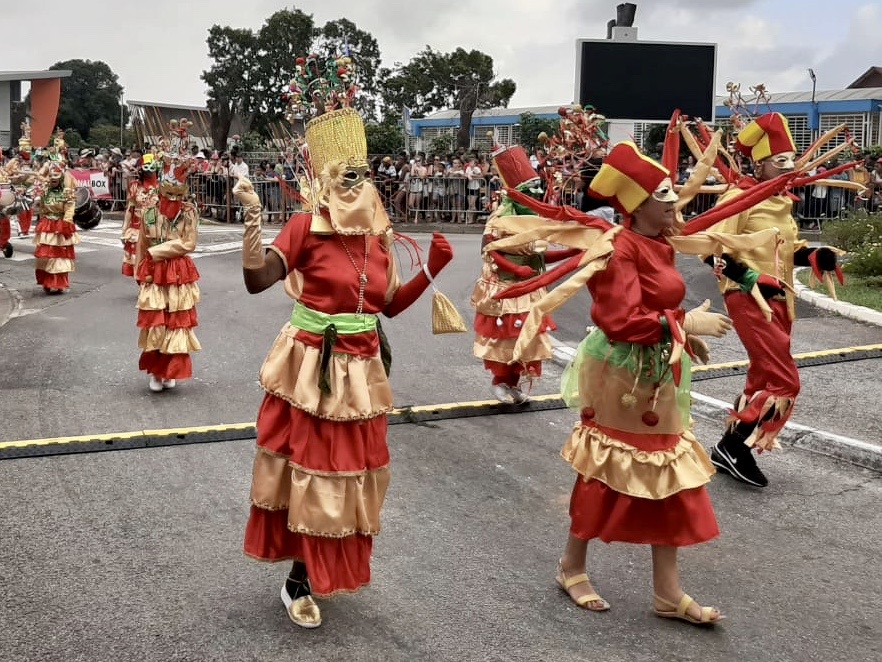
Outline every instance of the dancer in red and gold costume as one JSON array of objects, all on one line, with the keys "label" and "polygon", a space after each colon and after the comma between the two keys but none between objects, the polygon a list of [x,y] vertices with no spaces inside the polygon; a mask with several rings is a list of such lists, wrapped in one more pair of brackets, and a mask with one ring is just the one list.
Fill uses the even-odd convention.
[{"label": "dancer in red and gold costume", "polygon": [[[266,393],[257,419],[257,452],[253,469],[250,515],[245,534],[244,553],[262,561],[295,561],[280,596],[292,621],[301,627],[317,627],[322,620],[314,598],[356,591],[369,583],[373,537],[380,532],[380,514],[389,480],[386,414],[393,408],[388,374],[389,348],[379,324],[378,315],[395,316],[413,304],[452,257],[452,249],[441,233],[433,236],[425,269],[404,285],[399,280],[393,250],[391,225],[370,176],[363,121],[352,107],[335,107],[334,98],[324,98],[325,113],[308,122],[305,134],[311,177],[302,179],[300,189],[310,212],[294,214],[267,251],[261,244],[261,204],[247,179],[241,177],[234,191],[244,208],[243,271],[247,291],[258,294],[297,270],[303,280],[290,321],[282,328],[261,369],[260,382]],[[303,78],[323,64],[298,62]],[[342,58],[333,65],[334,71],[349,65]],[[304,97],[311,99],[303,80]]]},{"label": "dancer in red and gold costume", "polygon": [[[778,446],[777,436],[790,417],[800,388],[799,372],[791,354],[792,323],[795,317],[795,297],[793,287],[793,266],[811,266],[818,276],[838,271],[837,251],[829,247],[810,247],[799,236],[798,227],[792,216],[793,195],[784,193],[768,198],[715,226],[713,230],[734,235],[747,235],[775,228],[779,235],[777,246],[765,245],[708,257],[705,261],[716,269],[727,310],[750,359],[745,387],[735,404],[735,411],[722,438],[711,451],[712,463],[725,474],[752,486],[765,487],[768,482],[750,450],[770,450]],[[786,118],[778,113],[768,113],[752,121],[738,133],[736,148],[754,161],[754,178],[742,177],[737,184],[720,197],[720,204],[739,197],[761,184],[797,168],[796,149]],[[768,305],[761,308],[750,292],[756,285]]]},{"label": "dancer in red and gold costume", "polygon": [[[530,241],[520,246],[511,246],[504,250],[483,251],[482,271],[473,291],[471,302],[476,311],[474,326],[475,330],[474,355],[483,361],[485,369],[491,372],[494,397],[502,402],[521,404],[529,399],[520,387],[523,380],[531,381],[542,375],[542,361],[552,358],[552,349],[548,333],[557,328],[550,316],[542,320],[540,332],[522,355],[520,362],[512,362],[514,345],[531,307],[547,293],[544,287],[518,297],[500,300],[493,296],[510,286],[545,272],[545,265],[569,258],[579,253],[578,249],[549,251],[547,241]],[[536,197],[543,197],[539,178],[522,146],[497,148],[493,154],[494,163],[505,186]],[[486,224],[483,239],[483,246],[505,237],[498,220],[521,213],[531,215],[531,211],[513,201],[503,193],[499,205]]]},{"label": "dancer in red and gold costume", "polygon": [[47,294],[61,294],[70,288],[70,275],[75,269],[75,247],[80,241],[73,218],[75,207],[75,181],[67,172],[65,161],[67,151],[63,132],[59,131],[54,138],[48,161],[41,170],[40,175],[44,182],[37,208],[38,221],[35,232],[35,273],[37,282]]},{"label": "dancer in red and gold costume", "polygon": [[130,184],[127,193],[128,200],[121,235],[124,253],[122,267],[122,275],[134,278],[137,255],[137,248],[143,219],[146,211],[158,203],[158,181],[157,172],[161,163],[155,160],[153,154],[146,154],[140,161],[137,168],[137,179]]},{"label": "dancer in red and gold costume", "polygon": [[190,254],[197,248],[198,214],[190,197],[186,179],[191,166],[185,148],[174,143],[170,150],[157,156],[165,167],[157,189],[145,188],[140,206],[144,209],[137,248],[135,277],[140,287],[137,301],[140,355],[139,368],[150,374],[149,389],[154,392],[175,388],[177,381],[192,378],[192,362],[190,354],[202,349],[193,329],[198,325],[196,306],[200,301],[199,273]]},{"label": "dancer in red and gold costume", "polygon": [[[719,234],[678,237],[683,225],[679,213],[685,201],[678,200],[667,169],[639,153],[634,143],[624,142],[613,148],[589,186],[591,195],[609,202],[623,215],[623,225],[616,226],[571,208],[544,204],[516,191],[508,191],[513,200],[531,209],[536,216],[511,216],[499,221],[509,236],[487,246],[487,250],[503,249],[531,238],[580,249],[580,253],[544,275],[514,286],[496,296],[501,299],[517,297],[576,272],[531,307],[513,351],[516,362],[542,328],[542,320],[587,284],[592,296],[591,317],[596,327],[578,347],[576,359],[566,370],[561,390],[566,401],[580,411],[580,417],[561,454],[578,474],[571,497],[569,534],[556,576],[557,583],[578,606],[591,611],[606,611],[610,605],[596,592],[586,572],[588,546],[593,539],[651,545],[655,614],[709,626],[723,618],[717,609],[699,606],[681,587],[678,566],[678,548],[708,541],[720,533],[706,489],[714,470],[706,453],[693,434],[690,413],[691,357],[707,362],[709,349],[700,336],[721,337],[732,325],[724,315],[709,312],[709,301],[687,312],[682,308],[686,287],[675,265],[675,249],[697,255],[744,240]],[[735,204],[709,212],[704,220],[712,222],[743,209]],[[719,140],[717,134],[702,168],[711,166]],[[774,238],[769,232],[750,239],[754,244]]]}]

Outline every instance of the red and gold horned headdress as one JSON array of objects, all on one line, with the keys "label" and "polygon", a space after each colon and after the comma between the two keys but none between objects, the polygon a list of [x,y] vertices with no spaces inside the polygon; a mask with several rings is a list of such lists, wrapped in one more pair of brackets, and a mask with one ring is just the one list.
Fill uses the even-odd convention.
[{"label": "red and gold horned headdress", "polygon": [[169,134],[158,141],[158,149],[155,160],[161,164],[158,168],[160,183],[159,187],[160,195],[170,198],[183,199],[189,194],[187,179],[192,167],[192,158],[188,152],[189,144],[189,130],[193,123],[186,117],[179,120],[173,119],[169,121],[168,126]]}]

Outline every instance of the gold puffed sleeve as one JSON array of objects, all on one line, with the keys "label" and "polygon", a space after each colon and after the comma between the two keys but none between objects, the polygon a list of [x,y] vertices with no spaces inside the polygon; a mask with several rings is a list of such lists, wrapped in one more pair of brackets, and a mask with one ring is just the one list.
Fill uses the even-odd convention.
[{"label": "gold puffed sleeve", "polygon": [[187,203],[181,209],[182,220],[179,226],[179,236],[168,240],[155,246],[150,247],[148,251],[154,261],[161,261],[183,256],[193,252],[196,246],[197,239],[198,217],[194,205]]}]

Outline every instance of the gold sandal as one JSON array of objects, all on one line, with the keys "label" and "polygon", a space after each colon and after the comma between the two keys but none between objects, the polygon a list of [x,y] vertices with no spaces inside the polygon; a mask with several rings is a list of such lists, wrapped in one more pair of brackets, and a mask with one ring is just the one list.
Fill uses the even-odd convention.
[{"label": "gold sandal", "polygon": [[[590,582],[588,575],[584,573],[571,577],[567,578],[563,570],[562,565],[559,564],[556,580],[561,589],[565,591],[570,599],[581,608],[595,612],[603,612],[610,609],[610,604],[598,594],[596,592],[584,595],[577,599],[572,596],[569,589],[574,586]],[[602,604],[598,607],[593,607],[588,605],[598,602]]]},{"label": "gold sandal", "polygon": [[[696,601],[688,595],[684,593],[678,604],[665,600],[656,595],[653,596],[657,602],[675,609],[669,610],[661,610],[654,606],[654,613],[660,617],[681,620],[688,623],[701,626],[714,625],[725,618],[715,607],[700,607],[700,618],[697,619],[687,612],[688,608]],[[716,610],[718,615],[717,618],[711,618]]]}]

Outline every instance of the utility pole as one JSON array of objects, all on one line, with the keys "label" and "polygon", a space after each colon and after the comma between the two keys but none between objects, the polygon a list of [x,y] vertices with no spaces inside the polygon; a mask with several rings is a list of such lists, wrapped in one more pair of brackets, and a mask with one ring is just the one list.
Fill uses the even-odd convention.
[{"label": "utility pole", "polygon": [[808,73],[812,83],[811,105],[812,109],[812,142],[816,139],[819,134],[819,117],[816,100],[816,75],[812,68],[808,68]]},{"label": "utility pole", "polygon": [[119,98],[120,112],[120,142],[119,147],[122,152],[125,148],[123,143],[124,139],[124,107],[123,103],[124,97],[124,93],[121,89]]}]

